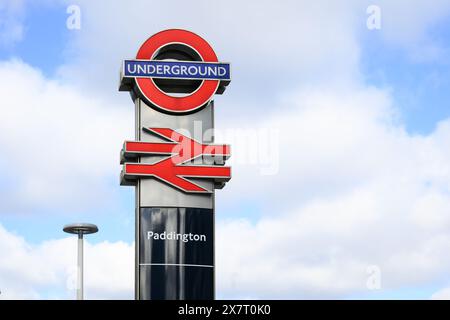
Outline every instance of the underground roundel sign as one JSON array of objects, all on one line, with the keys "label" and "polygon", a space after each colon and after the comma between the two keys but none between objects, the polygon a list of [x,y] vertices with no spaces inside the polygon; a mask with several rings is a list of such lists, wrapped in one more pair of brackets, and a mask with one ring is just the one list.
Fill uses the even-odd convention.
[{"label": "underground roundel sign", "polygon": [[152,36],[144,42],[138,51],[136,59],[124,60],[121,72],[121,81],[119,91],[133,91],[152,106],[162,112],[178,114],[192,113],[205,106],[213,98],[214,94],[223,92],[225,87],[231,80],[230,63],[219,62],[214,50],[204,39],[192,32],[179,29],[170,29],[158,33]]}]

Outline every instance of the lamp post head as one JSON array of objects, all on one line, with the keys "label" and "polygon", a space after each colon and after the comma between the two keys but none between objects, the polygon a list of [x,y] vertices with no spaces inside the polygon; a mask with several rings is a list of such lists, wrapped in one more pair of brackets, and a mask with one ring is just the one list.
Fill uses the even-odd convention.
[{"label": "lamp post head", "polygon": [[67,233],[75,234],[79,235],[90,234],[98,232],[98,228],[95,224],[83,223],[73,223],[64,226],[63,231]]}]

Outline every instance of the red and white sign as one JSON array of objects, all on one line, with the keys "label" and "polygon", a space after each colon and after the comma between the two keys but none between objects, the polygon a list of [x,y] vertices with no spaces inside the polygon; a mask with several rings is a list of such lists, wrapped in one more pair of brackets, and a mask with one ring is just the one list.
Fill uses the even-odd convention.
[{"label": "red and white sign", "polygon": [[197,141],[168,128],[145,128],[145,130],[169,141],[167,142],[158,142],[126,141],[123,148],[122,153],[124,159],[129,159],[138,156],[167,155],[167,157],[161,160],[151,164],[143,163],[129,163],[124,160],[123,171],[123,175],[124,179],[131,180],[146,177],[153,177],[163,181],[183,191],[191,193],[208,193],[212,192],[189,180],[189,178],[195,178],[210,179],[217,183],[221,183],[229,181],[231,177],[231,167],[216,165],[195,165],[187,163],[199,157],[205,156],[216,157],[227,159],[230,155],[230,145],[212,145],[199,143]]},{"label": "red and white sign", "polygon": [[[219,87],[220,80],[203,80],[199,88],[190,94],[182,97],[173,96],[162,91],[155,83],[154,78],[141,77],[136,78],[136,84],[141,94],[154,106],[166,112],[180,114],[193,112],[207,104],[213,97]],[[136,59],[141,60],[153,60],[162,48],[169,45],[178,44],[186,46],[194,50],[200,57],[202,62],[218,62],[218,58],[210,45],[204,39],[192,32],[179,29],[170,29],[159,32],[147,39],[138,51]]]},{"label": "red and white sign", "polygon": [[[230,63],[219,62],[213,48],[201,37],[190,31],[178,29],[168,29],[155,34],[145,41],[140,48],[135,60],[125,60],[123,65],[119,90],[132,92],[133,99],[141,99],[147,103],[139,104],[139,108],[150,107],[157,110],[165,120],[161,122],[139,115],[137,126],[148,133],[158,136],[168,142],[126,141],[122,151],[122,184],[133,184],[141,178],[154,178],[165,182],[185,192],[192,193],[209,193],[214,192],[194,182],[193,179],[207,179],[214,182],[214,188],[221,188],[231,177],[231,168],[222,165],[230,155],[230,147],[226,145],[210,145],[201,143],[169,128],[149,128],[164,122],[164,126],[179,125],[174,119],[179,116],[184,117],[181,125],[194,121],[195,117],[190,115],[209,104],[215,93],[222,93],[231,79]],[[154,162],[145,160],[141,161],[144,157],[151,157],[156,155],[165,156],[162,160]],[[212,107],[204,112],[205,120],[213,112]],[[204,165],[205,159],[221,159]],[[202,161],[193,163],[193,160],[201,157]],[[172,94],[163,91],[164,88]]]}]

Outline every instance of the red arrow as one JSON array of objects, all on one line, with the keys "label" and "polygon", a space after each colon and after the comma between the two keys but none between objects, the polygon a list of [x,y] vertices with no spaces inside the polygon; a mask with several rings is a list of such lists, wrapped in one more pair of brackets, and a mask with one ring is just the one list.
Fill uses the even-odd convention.
[{"label": "red arrow", "polygon": [[197,141],[168,128],[145,128],[145,130],[161,137],[170,142],[134,142],[128,141],[124,143],[123,154],[127,159],[131,156],[158,155],[168,155],[169,157],[157,162],[153,164],[135,163],[124,163],[123,176],[127,179],[135,179],[141,177],[154,177],[164,181],[186,192],[199,192],[204,193],[211,192],[192,182],[188,181],[185,177],[194,178],[205,178],[214,180],[216,182],[225,182],[230,180],[231,176],[231,167],[200,165],[185,165],[183,164],[198,157],[207,155],[212,156],[221,156],[227,159],[230,155],[230,147],[227,145],[213,145],[203,144]]},{"label": "red arrow", "polygon": [[199,178],[207,178],[212,179],[217,182],[229,181],[231,177],[231,167],[215,166],[193,165],[174,165],[170,158],[168,158],[153,164],[136,164],[126,163],[124,166],[124,173],[128,178],[135,177],[140,177],[151,176],[162,180],[186,192],[201,192],[208,193],[209,191],[198,185],[185,179],[184,177]]},{"label": "red arrow", "polygon": [[169,128],[146,128],[144,129],[172,142],[134,142],[126,141],[123,150],[125,157],[134,155],[147,154],[149,155],[154,154],[156,155],[161,154],[173,155],[171,160],[176,164],[180,164],[191,160],[203,155],[206,156],[221,156],[227,159],[230,155],[230,145],[212,145],[200,143]]},{"label": "red arrow", "polygon": [[125,144],[124,149],[126,153],[137,154],[171,154],[173,149],[177,144],[175,143],[160,143],[146,142],[142,142],[126,141]]}]

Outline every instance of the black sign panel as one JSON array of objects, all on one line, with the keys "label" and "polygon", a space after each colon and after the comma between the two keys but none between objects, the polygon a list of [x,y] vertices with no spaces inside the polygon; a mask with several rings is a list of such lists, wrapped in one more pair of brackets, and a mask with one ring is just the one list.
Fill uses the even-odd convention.
[{"label": "black sign panel", "polygon": [[166,266],[156,265],[147,265],[145,266],[140,266],[140,286],[139,299],[144,300],[210,300],[214,299],[214,268],[208,267],[178,266],[164,265]]},{"label": "black sign panel", "polygon": [[140,278],[140,299],[214,299],[214,218],[212,209],[192,208],[152,208],[140,208],[139,266]]}]

